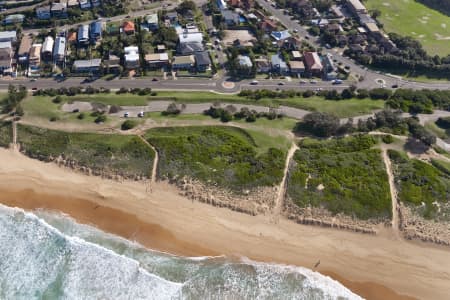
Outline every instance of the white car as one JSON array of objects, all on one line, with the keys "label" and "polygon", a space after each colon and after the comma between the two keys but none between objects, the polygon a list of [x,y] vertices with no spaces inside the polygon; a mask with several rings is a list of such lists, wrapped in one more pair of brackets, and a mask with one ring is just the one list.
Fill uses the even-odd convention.
[{"label": "white car", "polygon": [[313,84],[317,84],[317,81],[315,80],[310,80],[310,83]]},{"label": "white car", "polygon": [[259,82],[256,80],[254,80],[249,84],[253,85],[257,85]]},{"label": "white car", "polygon": [[139,112],[137,116],[140,118],[144,117],[144,112],[142,111],[140,112]]},{"label": "white car", "polygon": [[123,116],[126,118],[130,117],[129,116],[129,112],[125,112]]}]

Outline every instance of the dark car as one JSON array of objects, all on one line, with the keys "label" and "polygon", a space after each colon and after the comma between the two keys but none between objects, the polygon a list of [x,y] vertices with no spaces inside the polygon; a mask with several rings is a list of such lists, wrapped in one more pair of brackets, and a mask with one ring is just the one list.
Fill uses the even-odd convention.
[{"label": "dark car", "polygon": [[153,82],[157,82],[159,80],[157,78],[153,78],[152,80]]}]

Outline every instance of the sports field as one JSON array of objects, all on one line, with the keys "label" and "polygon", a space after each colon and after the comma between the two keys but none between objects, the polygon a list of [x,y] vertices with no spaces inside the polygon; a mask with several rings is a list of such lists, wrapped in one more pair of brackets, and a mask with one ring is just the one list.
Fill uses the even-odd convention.
[{"label": "sports field", "polygon": [[410,36],[420,41],[427,52],[431,55],[436,55],[445,56],[450,54],[450,17],[428,7],[413,0],[366,0],[365,4],[368,10],[378,9],[383,14],[378,18],[384,25],[385,32],[395,32],[404,36]]}]

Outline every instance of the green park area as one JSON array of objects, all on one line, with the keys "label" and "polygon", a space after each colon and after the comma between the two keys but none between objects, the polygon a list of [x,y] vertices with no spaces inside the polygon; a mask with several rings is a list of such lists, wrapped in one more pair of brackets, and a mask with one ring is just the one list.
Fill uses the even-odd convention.
[{"label": "green park area", "polygon": [[301,207],[323,207],[335,214],[340,213],[363,219],[376,218],[391,218],[391,201],[387,174],[381,157],[380,150],[372,148],[377,145],[377,141],[373,136],[365,135],[358,135],[351,137],[322,141],[310,139],[304,139],[300,143],[289,172],[287,194],[294,203]]},{"label": "green park area", "polygon": [[409,36],[419,41],[430,55],[448,56],[450,53],[449,43],[450,39],[450,17],[442,13],[432,9],[423,4],[413,0],[368,0],[364,3],[369,10],[379,10],[382,14],[377,18],[384,26],[385,32],[394,32],[404,36]]}]

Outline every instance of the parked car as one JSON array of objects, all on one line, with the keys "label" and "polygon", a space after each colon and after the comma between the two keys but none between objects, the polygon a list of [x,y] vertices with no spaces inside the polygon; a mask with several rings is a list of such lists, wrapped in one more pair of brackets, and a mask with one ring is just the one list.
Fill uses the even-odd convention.
[{"label": "parked car", "polygon": [[254,80],[249,84],[253,85],[257,85],[259,82],[256,80]]},{"label": "parked car", "polygon": [[139,112],[137,116],[140,118],[144,117],[144,112],[142,111],[140,112]]},{"label": "parked car", "polygon": [[286,84],[284,82],[280,82],[279,81],[278,85],[282,86]]},{"label": "parked car", "polygon": [[129,116],[129,112],[125,112],[123,116],[126,118],[130,117]]},{"label": "parked car", "polygon": [[332,84],[336,85],[341,84],[344,82],[340,79],[334,79],[336,80],[332,80]]},{"label": "parked car", "polygon": [[317,84],[317,81],[315,80],[310,80],[310,83],[313,84]]},{"label": "parked car", "polygon": [[305,80],[300,80],[299,84],[300,83],[301,84],[305,84],[308,82]]},{"label": "parked car", "polygon": [[153,78],[152,80],[153,82],[157,82],[159,80],[157,78]]}]

